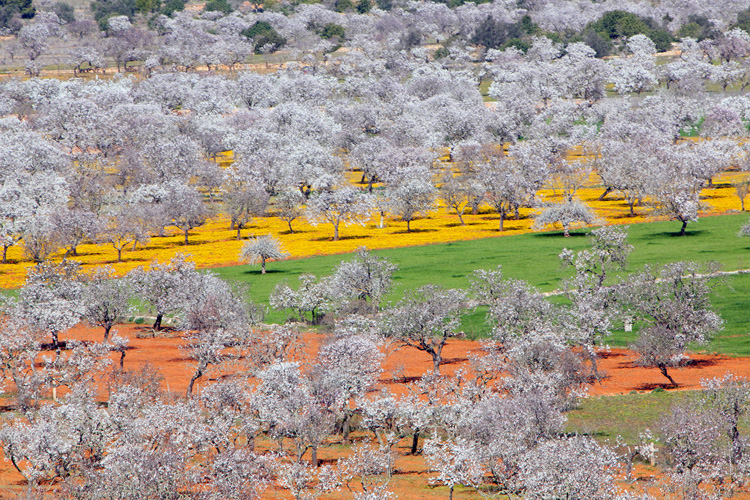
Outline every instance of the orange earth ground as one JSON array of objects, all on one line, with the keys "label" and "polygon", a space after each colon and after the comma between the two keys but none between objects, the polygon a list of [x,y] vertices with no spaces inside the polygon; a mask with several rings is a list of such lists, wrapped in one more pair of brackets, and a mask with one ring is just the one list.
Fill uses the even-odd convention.
[{"label": "orange earth ground", "polygon": [[[179,395],[184,394],[194,366],[179,349],[182,341],[178,334],[151,337],[149,328],[136,325],[121,325],[118,329],[120,334],[130,340],[124,365],[126,370],[133,370],[147,362],[159,369],[164,377],[164,389]],[[589,391],[590,397],[652,390],[657,387],[667,387],[666,381],[657,370],[634,367],[634,355],[625,349],[612,349],[602,353],[600,367],[607,375],[601,384],[594,384]],[[408,454],[410,442],[404,440],[397,448],[396,474],[388,486],[402,499],[424,500],[447,497],[447,487],[429,485],[430,474],[421,456],[412,456]],[[750,358],[735,358],[717,355],[692,354],[690,363],[686,367],[673,369],[672,374],[682,390],[699,388],[702,379],[724,376],[728,372],[750,378]],[[388,350],[380,385],[397,393],[404,380],[413,380],[432,368],[429,355],[409,348],[398,350]],[[480,344],[469,340],[454,339],[448,342],[444,350],[444,374],[453,375],[457,369],[467,366],[468,356],[473,352],[479,352]],[[23,480],[7,461],[0,461],[0,499],[12,498],[23,489]],[[79,326],[61,339],[101,340],[102,330]],[[305,356],[301,361],[311,361],[325,335],[305,334]],[[318,453],[323,462],[331,462],[347,452],[336,440]],[[642,464],[635,473],[643,479],[660,474],[656,468]],[[455,498],[482,498],[474,490],[457,488]],[[291,499],[284,490],[268,490],[264,498]],[[341,492],[319,497],[334,500],[352,497]],[[623,483],[623,488],[630,488],[629,483]],[[113,354],[113,362],[120,355]],[[199,380],[197,391],[202,386]],[[104,388],[101,397],[106,397]]]}]

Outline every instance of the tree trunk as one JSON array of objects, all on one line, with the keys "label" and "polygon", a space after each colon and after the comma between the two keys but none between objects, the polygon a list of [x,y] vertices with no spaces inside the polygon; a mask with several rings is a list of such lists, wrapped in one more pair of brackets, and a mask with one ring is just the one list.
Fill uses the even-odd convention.
[{"label": "tree trunk", "polygon": [[190,397],[192,393],[194,384],[196,380],[202,376],[203,372],[203,369],[200,365],[192,377],[189,383],[187,390],[187,397]]},{"label": "tree trunk", "polygon": [[122,258],[121,256],[123,248],[122,247],[118,247],[120,248],[117,248],[118,260],[116,261],[121,262],[122,262]]},{"label": "tree trunk", "polygon": [[242,226],[238,224],[236,227],[237,232],[236,234],[236,238],[237,240],[241,240],[241,232]]},{"label": "tree trunk", "polygon": [[499,231],[502,232],[504,231],[504,226],[505,214],[504,210],[500,210],[502,211],[499,211],[500,216],[499,221]]},{"label": "tree trunk", "polygon": [[610,187],[606,187],[604,192],[599,196],[598,201],[603,201],[606,196],[612,191],[612,188]]},{"label": "tree trunk", "polygon": [[59,342],[58,333],[56,332],[52,332],[52,343],[56,354],[55,358],[55,362],[58,360],[61,354],[61,347]]},{"label": "tree trunk", "polygon": [[682,225],[680,233],[680,236],[684,236],[688,222],[689,221],[682,221]]},{"label": "tree trunk", "polygon": [[[2,258],[2,262],[3,264],[7,264],[7,254],[8,246],[4,246],[3,249]],[[744,210],[744,204],[743,206],[743,212]]]},{"label": "tree trunk", "polygon": [[661,364],[657,366],[661,372],[671,383],[674,388],[678,387],[678,385],[674,380],[668,373],[667,365]]},{"label": "tree trunk", "polygon": [[153,329],[158,331],[161,329],[161,325],[163,317],[163,313],[157,313],[157,314],[153,327]]},{"label": "tree trunk", "polygon": [[104,333],[104,339],[105,343],[108,339],[110,334],[110,331],[113,325],[111,323],[107,323],[104,327],[105,332]]},{"label": "tree trunk", "polygon": [[570,237],[569,229],[569,225],[568,224],[564,224],[563,227],[564,233],[564,237]]},{"label": "tree trunk", "polygon": [[344,444],[349,444],[350,442],[349,438],[350,434],[350,421],[351,415],[349,411],[344,411],[344,420],[342,423],[342,435]]},{"label": "tree trunk", "polygon": [[588,353],[589,360],[592,366],[592,373],[596,380],[600,383],[602,378],[598,371],[598,368],[596,360],[597,357],[596,352],[591,349]]},{"label": "tree trunk", "polygon": [[729,429],[728,434],[732,443],[732,463],[736,465],[742,461],[743,454],[742,447],[742,443],[739,431],[736,424],[735,424]]},{"label": "tree trunk", "polygon": [[121,371],[124,367],[124,361],[126,353],[124,347],[120,353],[121,354],[119,363]]},{"label": "tree trunk", "polygon": [[450,486],[449,493],[449,500],[453,500],[454,485],[453,484]]},{"label": "tree trunk", "polygon": [[436,374],[440,375],[440,365],[442,361],[441,353],[437,352],[432,354],[433,358],[433,369]]},{"label": "tree trunk", "polygon": [[413,434],[413,436],[411,448],[411,453],[412,455],[416,455],[418,451],[418,445],[419,441],[420,433],[417,429]]},{"label": "tree trunk", "polygon": [[184,245],[188,245],[189,244],[188,237],[188,231],[190,231],[186,228],[185,230],[184,228]]},{"label": "tree trunk", "polygon": [[261,258],[261,273],[264,274],[266,273],[266,260],[265,258]]},{"label": "tree trunk", "polygon": [[384,212],[382,211],[380,211],[379,227],[380,229],[384,228]]},{"label": "tree trunk", "polygon": [[339,239],[339,229],[338,224],[334,224],[334,236],[333,241],[338,241]]},{"label": "tree trunk", "polygon": [[312,446],[311,449],[311,458],[312,466],[316,468],[318,467],[318,465],[317,446]]},{"label": "tree trunk", "polygon": [[32,489],[35,484],[35,481],[31,479],[22,471],[18,465],[14,455],[11,454],[10,458],[11,462],[14,467],[19,473],[27,482],[29,487],[29,491],[30,493]]},{"label": "tree trunk", "polygon": [[634,450],[629,452],[626,456],[626,479],[631,482],[632,479],[632,475],[633,461],[638,452]]},{"label": "tree trunk", "polygon": [[406,220],[407,226],[407,231],[408,233],[411,232],[410,225],[410,220]]},{"label": "tree trunk", "polygon": [[460,222],[462,226],[465,226],[465,222],[462,216],[462,213],[457,210],[457,214]]},{"label": "tree trunk", "polygon": [[291,223],[293,221],[289,220],[288,223],[289,230],[290,234],[293,234],[294,233]]}]

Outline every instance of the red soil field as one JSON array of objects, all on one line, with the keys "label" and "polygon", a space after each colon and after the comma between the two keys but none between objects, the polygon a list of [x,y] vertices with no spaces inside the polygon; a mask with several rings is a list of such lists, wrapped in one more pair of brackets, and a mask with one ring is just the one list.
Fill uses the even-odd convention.
[{"label": "red soil field", "polygon": [[[178,347],[183,343],[178,334],[167,334],[151,337],[149,328],[137,325],[120,325],[116,330],[130,340],[124,363],[125,370],[133,370],[148,362],[164,375],[164,389],[183,396],[195,366]],[[589,387],[589,395],[594,396],[629,393],[633,391],[650,391],[658,387],[669,388],[669,383],[657,369],[648,369],[634,366],[635,355],[624,349],[612,349],[601,352],[599,367],[607,376],[600,382]],[[397,447],[398,459],[395,467],[399,471],[388,486],[402,499],[447,498],[447,488],[430,486],[428,482],[430,475],[422,457],[408,455],[410,440],[406,439]],[[679,385],[678,390],[699,389],[701,379],[721,377],[728,372],[750,378],[750,358],[734,358],[720,355],[692,354],[686,366],[672,369],[670,373]],[[414,380],[432,368],[432,362],[429,355],[411,348],[389,349],[380,383],[397,393],[403,381]],[[446,375],[453,375],[457,369],[468,366],[468,356],[473,351],[480,352],[480,344],[471,340],[451,339],[443,350],[445,363],[440,370]],[[0,464],[0,499],[12,498],[23,489],[24,482],[9,462],[2,460]],[[104,331],[81,325],[60,339],[101,340]],[[305,358],[301,362],[312,361],[324,334],[305,334]],[[336,446],[320,449],[319,456],[324,464],[342,455],[341,447]],[[455,498],[481,498],[475,491],[456,487]],[[265,498],[292,498],[284,491],[273,489],[267,491]],[[649,467],[639,467],[638,475],[651,476],[659,472]],[[351,498],[351,494],[335,493],[320,498]],[[119,353],[111,355],[115,366],[119,361]],[[211,378],[197,382],[196,390],[200,390],[201,385]],[[101,398],[108,396],[103,392]]]}]

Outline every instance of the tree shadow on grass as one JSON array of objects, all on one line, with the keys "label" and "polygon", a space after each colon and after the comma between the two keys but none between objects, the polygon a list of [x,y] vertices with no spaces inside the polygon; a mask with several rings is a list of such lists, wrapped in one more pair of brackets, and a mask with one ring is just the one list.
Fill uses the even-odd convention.
[{"label": "tree shadow on grass", "polygon": [[[241,274],[246,275],[257,275],[259,276],[263,274],[261,270],[259,269],[248,269]],[[284,273],[284,271],[277,269],[267,269],[265,274],[269,274]]]},{"label": "tree shadow on grass", "polygon": [[[545,232],[540,232],[532,234],[534,237],[545,238],[550,238],[548,237],[556,238],[565,239],[564,232],[562,231],[547,231]],[[569,238],[585,237],[590,233],[579,230],[569,232]]]},{"label": "tree shadow on grass", "polygon": [[673,232],[671,231],[666,231],[658,233],[655,233],[655,236],[666,237],[684,237],[697,236],[701,234],[706,232],[705,230],[697,229],[686,229],[685,235],[681,235],[679,230]]},{"label": "tree shadow on grass", "polygon": [[579,432],[581,431],[570,432],[564,433],[566,437],[588,436],[589,437],[608,437],[609,435],[607,432],[599,430],[593,430],[595,431]]}]

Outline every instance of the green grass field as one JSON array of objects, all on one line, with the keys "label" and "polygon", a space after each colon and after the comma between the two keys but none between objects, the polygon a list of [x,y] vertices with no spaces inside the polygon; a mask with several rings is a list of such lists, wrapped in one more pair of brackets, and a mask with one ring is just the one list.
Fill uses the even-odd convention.
[{"label": "green grass field", "polygon": [[683,401],[692,394],[688,391],[660,391],[644,394],[631,394],[615,396],[606,396],[582,399],[578,407],[567,413],[567,431],[590,435],[614,445],[619,435],[625,443],[633,444],[638,442],[640,434],[649,429],[656,433],[662,416],[672,405]]},{"label": "green grass field", "polygon": [[[575,232],[571,238],[565,238],[557,231],[396,249],[373,251],[375,255],[389,259],[400,267],[394,276],[396,285],[387,300],[396,301],[406,292],[427,284],[438,284],[445,287],[466,288],[469,284],[467,276],[477,269],[492,269],[501,264],[505,276],[525,280],[543,291],[554,291],[572,271],[561,269],[558,256],[564,247],[579,251],[589,245],[588,230]],[[717,261],[726,271],[750,268],[750,238],[739,238],[737,232],[747,219],[746,213],[704,218],[688,226],[688,234],[683,237],[678,236],[679,222],[659,222],[636,224],[629,227],[629,241],[634,247],[627,272],[636,271],[645,265],[687,260],[702,262]],[[724,331],[708,346],[702,349],[730,354],[750,356],[750,327],[744,310],[750,302],[750,275],[737,275],[720,280],[714,293],[713,303],[726,322]],[[259,266],[238,266],[214,269],[221,277],[250,284],[251,295],[256,301],[267,304],[269,295],[278,282],[285,282],[295,288],[300,274],[311,273],[319,277],[330,274],[341,261],[353,258],[353,254],[345,254],[268,263],[269,273],[261,276]],[[483,311],[478,311],[465,317],[463,329],[471,337],[481,336],[485,330]],[[615,346],[627,346],[634,337],[619,331],[608,341]],[[287,317],[281,311],[269,311],[268,321],[279,322]]]}]

